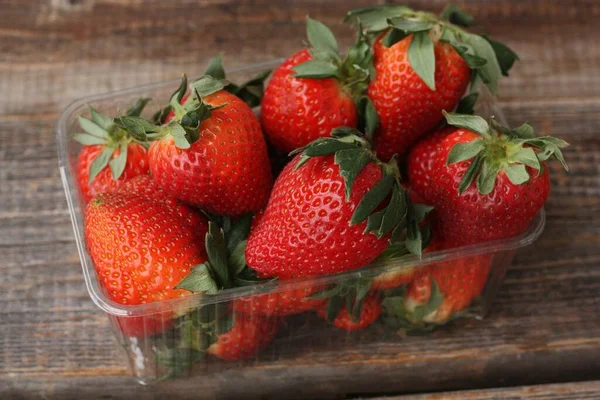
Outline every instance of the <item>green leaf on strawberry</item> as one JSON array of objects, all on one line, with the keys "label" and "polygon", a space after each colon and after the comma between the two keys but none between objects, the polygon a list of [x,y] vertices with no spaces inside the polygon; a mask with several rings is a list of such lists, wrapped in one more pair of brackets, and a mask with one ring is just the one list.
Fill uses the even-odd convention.
[{"label": "green leaf on strawberry", "polygon": [[473,159],[459,185],[459,193],[462,194],[477,176],[477,187],[480,194],[490,194],[495,186],[497,176],[501,172],[505,173],[512,184],[519,185],[529,181],[530,176],[526,166],[534,169],[541,173],[541,162],[553,157],[560,161],[564,168],[569,171],[560,149],[567,146],[567,142],[548,136],[536,138],[533,129],[529,124],[524,124],[517,128],[511,129],[502,126],[494,120],[489,125],[482,117],[476,116],[444,112],[448,124],[477,133],[482,137],[465,143],[458,143],[453,146],[448,155],[447,164],[452,164]]},{"label": "green leaf on strawberry", "polygon": [[435,63],[434,44],[427,32],[419,31],[414,34],[413,38],[408,50],[408,58],[411,65],[416,74],[420,76],[428,87],[435,92]]},{"label": "green leaf on strawberry", "polygon": [[444,9],[440,15],[440,19],[447,21],[455,25],[465,27],[469,27],[474,25],[475,21],[473,16],[457,7],[454,3],[449,3]]},{"label": "green leaf on strawberry", "polygon": [[384,31],[388,26],[388,19],[398,17],[414,11],[406,6],[386,5],[380,5],[378,6],[366,7],[352,10],[348,12],[343,22],[356,24],[361,23],[365,26],[368,33]]},{"label": "green leaf on strawberry", "polygon": [[455,111],[456,113],[463,114],[470,114],[470,115],[474,114],[474,110],[478,97],[478,93],[471,93],[462,98]]},{"label": "green leaf on strawberry", "polygon": [[[113,179],[118,180],[122,175],[127,163],[127,145],[132,142],[135,137],[119,126],[109,117],[98,112],[97,110],[89,106],[91,119],[89,119],[79,116],[78,121],[80,126],[85,132],[74,135],[73,139],[81,144],[86,146],[95,145],[105,146],[103,150],[90,164],[88,183],[92,182],[105,167],[110,166]],[[125,116],[134,116],[139,115],[150,100],[149,98],[139,98],[126,112]],[[119,154],[113,159],[113,154],[119,149]]]},{"label": "green leaf on strawberry", "polygon": [[508,72],[512,67],[514,63],[519,59],[518,55],[511,49],[509,47],[502,43],[491,39],[486,36],[482,36],[490,43],[494,51],[503,76],[509,76]]},{"label": "green leaf on strawberry", "polygon": [[[370,163],[375,163],[381,167],[382,177],[363,196],[354,210],[350,222],[351,226],[367,221],[364,234],[371,233],[380,238],[392,232],[394,237],[399,236],[404,229],[408,229],[406,248],[417,255],[421,255],[423,242],[418,224],[420,220],[415,217],[415,211],[411,202],[406,200],[408,196],[398,181],[399,172],[395,159],[386,164],[381,163],[372,151],[368,142],[354,128],[343,127],[332,130],[332,138],[321,138],[302,148],[295,150],[291,154],[302,154],[294,169],[300,169],[310,158],[329,155],[334,155],[334,162],[339,166],[340,176],[344,179],[346,201],[350,198],[354,181],[361,171]],[[407,216],[412,216],[407,222]]]},{"label": "green leaf on strawberry", "polygon": [[335,58],[339,52],[337,40],[330,30],[322,22],[307,17],[307,38],[314,51],[318,53],[325,53]]},{"label": "green leaf on strawberry", "polygon": [[[258,106],[263,96],[264,88],[264,82],[271,72],[270,70],[266,70],[240,85],[237,85],[233,83],[228,83],[224,88],[225,90],[241,99],[252,108]],[[222,64],[221,54],[219,54],[210,60],[204,74],[218,80],[223,80],[226,78],[226,74]]]},{"label": "green leaf on strawberry", "polygon": [[209,222],[209,229],[205,238],[205,246],[207,253],[208,261],[192,268],[190,273],[174,288],[182,289],[197,293],[215,294],[221,290],[233,287],[259,283],[268,281],[268,279],[259,279],[246,265],[245,255],[246,239],[249,232],[252,219],[252,214],[247,214],[232,222],[228,216],[222,220],[223,227],[213,220]]},{"label": "green leaf on strawberry", "polygon": [[443,10],[439,17],[427,12],[415,11],[407,8],[390,6],[383,6],[353,10],[348,13],[345,22],[350,22],[364,26],[365,32],[373,37],[381,32],[388,31],[380,41],[384,46],[390,47],[409,36],[413,36],[409,52],[409,61],[412,68],[428,87],[435,91],[435,60],[434,53],[431,49],[438,40],[452,45],[473,71],[473,75],[488,86],[492,93],[496,93],[498,80],[503,76],[507,76],[509,70],[518,58],[515,52],[505,45],[482,36],[467,32],[463,28],[471,26],[476,22],[471,15],[461,10],[456,6],[451,4]]}]

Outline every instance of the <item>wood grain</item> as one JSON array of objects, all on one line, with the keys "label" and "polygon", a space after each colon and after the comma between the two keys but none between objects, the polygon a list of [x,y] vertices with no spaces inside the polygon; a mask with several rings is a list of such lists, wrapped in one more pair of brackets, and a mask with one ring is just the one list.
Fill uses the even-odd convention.
[{"label": "wood grain", "polygon": [[[4,383],[8,386],[8,395],[22,400],[38,399],[38,393],[45,399],[51,400],[56,399],[64,400],[79,399],[100,400],[109,398],[114,400],[135,398],[139,400],[163,399],[174,394],[162,388],[133,386],[127,378],[115,377],[101,380],[92,378],[71,377],[51,380],[47,378],[34,378],[30,380],[26,388],[15,386],[13,382],[4,378],[0,378],[0,385]],[[490,389],[435,393],[431,394],[376,397],[367,397],[372,400],[520,400],[597,400],[600,392],[600,381],[585,381],[572,383],[524,386]],[[198,393],[192,390],[187,392],[183,391],[177,392],[179,399],[198,399]],[[203,398],[210,398],[211,393],[207,393]],[[368,399],[365,397],[358,397],[357,399]]]},{"label": "wood grain", "polygon": [[[233,67],[288,55],[300,47],[304,36],[304,17],[309,14],[329,24],[346,45],[353,39],[352,30],[340,24],[344,10],[366,4],[358,0],[321,2],[317,0],[274,1],[270,0],[233,0],[182,2],[88,0],[73,2],[58,0],[44,2],[3,0],[3,20],[0,29],[0,91],[13,94],[0,99],[0,114],[21,114],[56,111],[75,98],[177,77],[183,72],[194,75],[200,73],[209,58],[222,51],[227,65]],[[598,3],[592,0],[569,2],[568,12],[561,12],[561,0],[537,2],[469,0],[460,3],[481,21],[481,29],[508,43],[521,55],[522,61],[515,66],[510,79],[502,83],[500,92],[503,99],[544,99],[574,94],[578,96],[600,96],[600,76],[595,72],[600,60],[600,45],[589,38],[594,36],[594,22],[600,13]],[[405,3],[434,10],[442,9],[443,1]],[[128,18],[114,18],[125,14]]]},{"label": "wood grain", "polygon": [[[565,153],[572,170],[568,175],[555,165],[551,166],[553,190],[547,206],[548,220],[545,232],[536,244],[519,252],[487,320],[461,322],[438,331],[428,338],[410,337],[400,342],[389,338],[377,344],[366,343],[347,353],[333,347],[302,356],[287,352],[283,342],[278,349],[286,356],[268,360],[258,365],[190,381],[179,381],[154,388],[141,388],[127,374],[126,365],[109,329],[107,318],[93,305],[85,289],[57,165],[53,126],[63,106],[81,96],[172,78],[182,71],[200,72],[204,61],[222,49],[229,67],[289,54],[301,44],[306,13],[324,20],[349,44],[352,32],[339,23],[340,10],[366,4],[359,1],[292,0],[286,3],[266,0],[134,1],[0,0],[0,92],[0,121],[0,398],[131,398],[159,398],[168,394],[186,397],[227,398],[331,398],[538,384],[600,379],[600,59],[599,35],[592,25],[600,15],[600,5],[594,0],[570,1],[566,10],[560,0],[531,2],[470,0],[458,2],[483,22],[482,28],[507,41],[523,58],[502,86],[502,105],[511,125],[529,120],[539,132],[556,135],[572,143]],[[540,398],[593,398],[598,381],[580,383],[439,394],[451,398],[524,398],[530,390]],[[444,1],[427,1],[425,7],[439,11]]]},{"label": "wood grain", "polygon": [[576,400],[597,399],[600,395],[600,381],[590,381],[588,382],[579,382],[575,383],[512,387],[499,389],[449,392],[431,394],[376,398],[371,400],[440,400],[445,399],[450,400],[454,399],[465,400],[519,400],[523,399],[548,400],[554,399],[567,400]]}]

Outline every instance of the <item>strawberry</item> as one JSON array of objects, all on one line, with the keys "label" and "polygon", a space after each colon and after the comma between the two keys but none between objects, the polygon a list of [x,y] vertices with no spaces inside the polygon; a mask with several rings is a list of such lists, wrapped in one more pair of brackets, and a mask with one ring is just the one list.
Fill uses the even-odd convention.
[{"label": "strawberry", "polygon": [[186,93],[187,81],[184,77],[179,88],[172,97],[170,104],[176,116],[165,126],[157,126],[139,118],[125,117],[116,119],[117,123],[142,140],[153,139],[149,152],[150,169],[157,184],[166,192],[180,200],[197,206],[209,212],[224,215],[237,216],[259,210],[266,204],[272,184],[272,178],[266,146],[258,120],[250,108],[239,98],[223,90],[227,83],[204,75],[197,81],[191,84],[193,93],[182,106],[180,102]]},{"label": "strawberry", "polygon": [[[146,148],[140,144],[134,142],[132,137],[113,123],[113,120],[90,107],[91,119],[79,117],[79,123],[85,133],[75,134],[74,139],[83,145],[78,155],[76,175],[85,204],[96,194],[115,190],[130,179],[136,176],[148,173],[149,167]],[[130,116],[139,116],[149,99],[140,99],[126,113]]]},{"label": "strawberry", "polygon": [[366,25],[368,33],[377,35],[374,46],[374,59],[375,77],[368,86],[368,93],[379,119],[379,124],[375,134],[376,151],[383,160],[390,159],[394,154],[403,155],[412,143],[443,120],[442,111],[456,108],[470,81],[474,83],[482,80],[494,93],[501,74],[506,74],[518,56],[505,46],[461,29],[458,25],[469,26],[473,21],[469,15],[454,8],[446,11],[440,19],[429,13],[413,11],[405,7],[391,6],[382,6],[351,11],[346,20],[353,21],[358,19]]},{"label": "strawberry", "polygon": [[456,114],[446,114],[446,119],[451,126],[434,133],[415,146],[408,158],[408,168],[411,187],[427,202],[435,207],[436,219],[435,224],[440,236],[452,247],[515,236],[525,231],[548,197],[550,186],[549,176],[545,161],[554,156],[567,168],[560,149],[568,143],[552,137],[535,137],[533,129],[528,123],[511,130],[492,120],[490,125],[481,117]]},{"label": "strawberry", "polygon": [[[206,259],[205,249],[186,221],[163,204],[151,198],[121,191],[110,193],[102,193],[92,199],[87,205],[85,214],[87,246],[101,284],[110,299],[120,304],[133,305],[149,303],[187,295],[186,291],[173,289],[176,283],[186,275],[192,266],[202,262]],[[158,333],[170,326],[170,316],[163,313],[144,317],[126,318],[118,318],[119,327],[127,336],[143,336]]]},{"label": "strawberry", "polygon": [[397,314],[401,313],[411,324],[419,325],[423,323],[444,323],[469,306],[482,293],[488,278],[491,262],[491,255],[479,255],[433,264],[418,272],[416,277],[407,287],[406,295],[398,304],[398,298],[388,297],[384,303],[385,311]]},{"label": "strawberry", "polygon": [[249,358],[269,344],[278,331],[280,324],[278,320],[271,318],[265,318],[260,316],[235,313],[233,317],[232,327],[227,331],[218,335],[215,342],[210,345],[207,349],[207,353],[225,360],[235,360]]},{"label": "strawberry", "polygon": [[203,242],[208,229],[208,222],[205,216],[199,211],[188,205],[182,203],[162,190],[155,182],[153,178],[149,175],[140,175],[124,183],[118,191],[134,194],[147,197],[158,202],[172,213],[184,219],[197,237]]},{"label": "strawberry", "polygon": [[307,35],[310,47],[301,49],[286,60],[274,71],[265,91],[261,111],[261,123],[268,140],[277,149],[286,152],[302,147],[319,138],[328,137],[332,129],[341,126],[357,127],[359,123],[359,111],[366,110],[367,102],[364,93],[370,74],[369,68],[372,56],[368,44],[361,36],[356,44],[352,46],[345,58],[340,55],[337,42],[331,31],[323,24],[318,21],[307,18]]},{"label": "strawberry", "polygon": [[[314,276],[341,272],[359,268],[371,262],[386,248],[394,230],[396,236],[403,233],[403,222],[412,212],[404,190],[398,181],[398,171],[395,162],[384,164],[377,160],[366,141],[350,129],[337,129],[332,132],[332,138],[322,138],[299,150],[299,154],[287,165],[277,180],[263,216],[249,236],[246,251],[247,264],[262,277],[277,277],[283,279],[304,276]],[[415,224],[408,224],[409,237],[406,243],[413,252],[419,253],[421,245],[420,233]]]},{"label": "strawberry", "polygon": [[348,331],[352,331],[365,328],[370,325],[378,319],[382,311],[380,295],[376,292],[370,292],[360,301],[358,309],[356,306],[350,312],[347,304],[338,306],[338,310],[332,309],[331,302],[316,309],[318,315],[327,320],[338,328]]},{"label": "strawberry", "polygon": [[[387,323],[411,329],[431,329],[463,314],[465,309],[482,293],[487,282],[491,266],[492,256],[486,254],[466,257],[431,264],[418,268],[414,275],[414,279],[407,285],[405,291],[398,294],[397,290],[388,291],[383,303]],[[448,243],[435,232],[432,243],[427,247],[427,251],[440,251],[450,248]]]},{"label": "strawberry", "polygon": [[174,326],[177,331],[175,336],[176,340],[169,349],[158,351],[158,361],[170,369],[166,377],[172,377],[191,367],[193,363],[203,358],[208,354],[226,360],[237,360],[249,358],[268,345],[277,333],[281,325],[278,319],[239,313],[232,313],[228,303],[218,303],[203,306],[184,315],[176,320]]},{"label": "strawberry", "polygon": [[120,304],[131,305],[159,301],[183,296],[188,293],[173,288],[189,271],[191,267],[206,261],[206,253],[202,244],[198,242],[186,221],[158,202],[142,196],[120,192],[99,194],[88,205],[85,213],[87,246],[101,282],[110,298]]}]

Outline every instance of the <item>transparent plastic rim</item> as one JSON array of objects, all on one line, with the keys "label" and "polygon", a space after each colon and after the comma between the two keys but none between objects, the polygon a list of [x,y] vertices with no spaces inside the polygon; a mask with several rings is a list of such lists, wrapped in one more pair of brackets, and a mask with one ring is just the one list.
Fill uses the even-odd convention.
[{"label": "transparent plastic rim", "polygon": [[[106,297],[99,284],[94,267],[85,245],[82,216],[76,209],[75,204],[80,204],[78,191],[69,189],[76,186],[68,156],[68,122],[75,111],[84,105],[120,96],[124,96],[177,84],[179,80],[175,79],[82,98],[73,102],[66,107],[59,119],[56,127],[59,168],[79,252],[85,282],[91,298],[96,305],[105,312],[115,316],[137,317],[157,313],[172,312],[205,305],[225,302],[252,295],[274,293],[297,288],[318,285],[324,285],[375,274],[386,271],[421,267],[435,262],[450,261],[460,258],[513,250],[530,245],[541,235],[545,225],[545,211],[541,210],[525,233],[514,237],[459,248],[433,252],[424,254],[421,259],[414,256],[408,256],[364,267],[358,270],[316,278],[300,278],[287,281],[274,281],[250,286],[228,289],[216,295],[209,296],[198,294],[152,303],[137,305],[123,305],[115,302]],[[255,64],[236,69],[228,70],[229,74],[274,67],[281,63],[283,58],[271,61]],[[501,123],[506,124],[504,116],[494,103],[494,115]],[[494,102],[490,92],[484,94],[488,101]]]}]

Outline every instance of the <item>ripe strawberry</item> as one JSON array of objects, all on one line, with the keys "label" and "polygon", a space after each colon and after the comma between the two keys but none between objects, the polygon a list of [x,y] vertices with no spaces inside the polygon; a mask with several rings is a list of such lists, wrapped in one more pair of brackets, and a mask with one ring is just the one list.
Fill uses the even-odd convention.
[{"label": "ripe strawberry", "polygon": [[172,214],[177,215],[187,222],[192,229],[197,238],[203,243],[208,229],[208,222],[205,216],[199,211],[188,205],[182,203],[167,193],[158,186],[150,175],[140,175],[126,182],[118,191],[147,197],[158,202],[164,207],[168,209]]},{"label": "ripe strawberry", "polygon": [[[416,271],[414,279],[406,286],[406,292],[401,295],[390,295],[382,302],[386,316],[386,321],[390,322],[390,318],[396,324],[409,328],[432,328],[447,321],[472,304],[475,299],[482,293],[487,281],[490,270],[492,259],[490,255],[486,254],[455,259],[448,261],[436,263],[422,267]],[[449,248],[448,243],[436,235],[427,250],[432,251],[444,250]]]},{"label": "ripe strawberry", "polygon": [[[79,117],[80,126],[86,133],[74,135],[74,139],[85,146],[79,152],[77,163],[77,178],[84,202],[88,202],[92,197],[99,193],[112,191],[119,187],[133,177],[147,173],[149,169],[146,147],[134,142],[133,138],[113,123],[113,119],[97,112],[94,108],[90,107],[91,119]],[[127,115],[136,116],[140,114],[149,99],[139,99],[134,106],[127,111]]]},{"label": "ripe strawberry", "polygon": [[[486,284],[490,269],[491,257],[487,255],[479,255],[435,264],[429,267],[408,285],[406,298],[404,302],[404,307],[407,311],[407,317],[412,323],[425,322],[432,322],[441,323],[447,321],[453,314],[466,308],[481,294]],[[432,307],[432,303],[438,303],[437,298],[442,298],[441,303],[436,307]],[[426,307],[428,311],[422,312],[422,307]],[[437,284],[437,289],[432,286]],[[439,296],[435,293],[439,290]]]},{"label": "ripe strawberry", "polygon": [[[333,138],[319,139],[303,149],[286,167],[277,180],[263,216],[249,236],[246,251],[247,264],[262,277],[277,277],[283,279],[304,276],[314,276],[340,272],[359,268],[371,262],[387,247],[392,231],[401,224],[406,216],[407,204],[404,190],[397,180],[397,168],[395,163],[383,164],[376,159],[365,140],[355,135],[356,130],[341,129],[332,131]],[[420,251],[420,238],[416,225],[408,224],[410,235],[408,245],[414,253]]]},{"label": "ripe strawberry", "polygon": [[411,152],[408,159],[409,178],[413,189],[436,209],[436,229],[450,247],[465,245],[514,236],[525,231],[548,197],[550,186],[548,170],[543,162],[554,155],[567,170],[560,148],[567,146],[567,142],[550,137],[535,137],[531,126],[527,124],[513,130],[505,128],[492,120],[491,127],[480,117],[446,113],[447,122],[453,127],[444,128],[417,144]]},{"label": "ripe strawberry", "polygon": [[[120,304],[129,305],[144,304],[184,296],[187,291],[172,289],[188,272],[191,267],[202,262],[207,258],[202,242],[198,241],[188,223],[159,202],[143,196],[119,192],[99,194],[88,203],[85,214],[87,246],[100,281],[109,298]],[[124,333],[132,336],[147,335],[159,332],[169,324],[163,324],[163,320],[169,321],[161,314],[154,316],[118,319]]]},{"label": "ripe strawberry", "polygon": [[280,322],[276,319],[270,318],[265,318],[260,316],[235,313],[233,317],[233,324],[230,330],[218,335],[215,343],[211,344],[207,349],[207,353],[225,360],[235,360],[249,358],[269,344],[276,334],[280,326]]},{"label": "ripe strawberry", "polygon": [[193,92],[184,105],[178,104],[184,96],[187,86],[185,76],[180,87],[173,96],[170,104],[175,113],[175,118],[166,125],[160,127],[138,118],[120,118],[115,121],[138,137],[154,140],[149,151],[150,169],[157,184],[167,192],[178,199],[198,206],[207,211],[222,215],[239,216],[246,213],[260,210],[266,203],[272,183],[269,160],[266,147],[258,120],[250,108],[239,98],[223,90],[227,83],[205,76],[191,84]]},{"label": "ripe strawberry", "polygon": [[365,328],[377,320],[381,314],[382,309],[381,304],[381,296],[376,292],[371,292],[361,301],[360,308],[356,314],[355,310],[348,311],[348,306],[345,304],[341,306],[337,313],[330,314],[329,305],[324,305],[316,309],[317,313],[323,318],[327,320],[335,326],[346,331],[352,331]]},{"label": "ripe strawberry", "polygon": [[359,122],[359,112],[367,106],[364,93],[369,77],[369,68],[372,56],[367,42],[361,37],[344,58],[340,56],[336,39],[328,28],[320,22],[307,18],[307,34],[310,47],[302,49],[283,62],[273,73],[265,91],[261,111],[261,123],[268,140],[273,146],[282,151],[288,152],[306,145],[316,139],[329,136],[332,129],[341,126],[357,127]]},{"label": "ripe strawberry", "polygon": [[183,296],[185,291],[172,289],[188,272],[191,267],[206,260],[205,248],[196,239],[191,229],[184,220],[160,203],[138,195],[117,192],[97,195],[86,207],[86,238],[88,249],[101,282],[112,300],[125,305],[141,304]]},{"label": "ripe strawberry", "polygon": [[413,38],[408,37],[386,50],[376,65],[376,79],[370,84],[368,93],[373,102],[378,114],[380,123],[375,135],[377,152],[384,159],[389,159],[395,154],[403,155],[409,146],[425,133],[436,126],[442,118],[442,109],[453,110],[460,100],[470,80],[470,70],[466,63],[450,45],[440,42],[435,45],[435,91],[427,86],[411,67],[408,56],[408,50]]},{"label": "ripe strawberry", "polygon": [[506,74],[517,58],[516,54],[505,46],[461,29],[458,25],[470,25],[473,17],[455,9],[444,14],[440,19],[429,13],[413,11],[405,7],[386,6],[351,11],[348,16],[349,21],[359,19],[367,26],[367,32],[378,34],[374,44],[374,59],[375,77],[368,86],[368,94],[379,117],[379,125],[375,133],[376,150],[382,159],[387,160],[395,154],[402,155],[422,135],[436,126],[443,118],[442,111],[456,108],[470,81],[481,80],[494,92],[501,74]]}]

